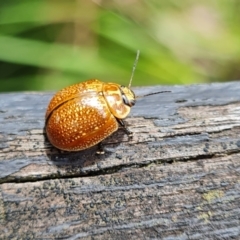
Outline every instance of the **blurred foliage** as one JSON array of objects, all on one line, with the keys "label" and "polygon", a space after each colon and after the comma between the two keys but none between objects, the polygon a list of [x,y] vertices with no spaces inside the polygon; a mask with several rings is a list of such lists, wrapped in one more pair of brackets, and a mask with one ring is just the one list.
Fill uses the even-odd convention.
[{"label": "blurred foliage", "polygon": [[204,0],[200,1],[192,0],[179,1],[147,0],[23,0],[11,0],[5,1],[1,0],[0,17],[0,91],[12,91],[60,89],[64,86],[92,78],[96,78],[106,81],[118,82],[127,85],[130,77],[137,49],[141,51],[139,62],[134,76],[133,85],[176,84],[187,84],[200,82],[223,81],[239,79],[240,49],[240,2],[236,0]]}]

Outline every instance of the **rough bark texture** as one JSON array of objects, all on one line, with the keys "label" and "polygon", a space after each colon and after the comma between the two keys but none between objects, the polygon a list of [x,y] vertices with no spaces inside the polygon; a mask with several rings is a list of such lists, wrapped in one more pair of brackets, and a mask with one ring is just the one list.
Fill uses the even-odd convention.
[{"label": "rough bark texture", "polygon": [[135,94],[140,95],[157,91],[168,90],[172,92],[146,97],[138,100],[126,122],[134,135],[131,141],[121,129],[103,142],[106,151],[105,155],[95,155],[96,147],[83,151],[73,153],[63,152],[52,147],[44,135],[44,113],[52,93],[20,93],[0,94],[0,239],[9,239],[132,239],[240,239],[240,82],[218,84],[185,86],[135,88]]}]

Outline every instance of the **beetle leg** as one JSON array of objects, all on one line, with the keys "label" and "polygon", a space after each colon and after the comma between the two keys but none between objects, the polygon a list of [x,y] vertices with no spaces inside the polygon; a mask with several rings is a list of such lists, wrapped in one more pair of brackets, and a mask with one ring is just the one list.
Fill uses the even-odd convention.
[{"label": "beetle leg", "polygon": [[127,135],[131,138],[132,138],[133,134],[127,127],[125,123],[122,119],[117,119],[119,123],[123,128]]},{"label": "beetle leg", "polygon": [[98,143],[97,147],[98,145],[98,151],[97,149],[96,154],[101,155],[105,153],[105,152],[103,148],[102,142]]}]

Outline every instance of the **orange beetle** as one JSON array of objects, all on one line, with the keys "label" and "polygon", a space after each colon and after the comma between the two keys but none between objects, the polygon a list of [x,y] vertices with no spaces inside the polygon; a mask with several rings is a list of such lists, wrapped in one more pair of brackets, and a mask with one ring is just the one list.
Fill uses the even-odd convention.
[{"label": "orange beetle", "polygon": [[[123,121],[130,112],[131,107],[135,104],[135,100],[136,98],[134,92],[130,89],[133,76],[139,56],[139,52],[138,50],[128,88],[115,83],[105,83],[95,79],[90,80],[64,88],[54,95],[50,102],[46,112],[45,130],[49,140],[56,148],[67,151],[77,151],[86,149],[99,143],[118,129],[119,124],[124,127],[128,135],[132,134],[126,127]],[[160,92],[152,93],[142,96],[142,97],[160,93],[169,91],[164,91]]]},{"label": "orange beetle", "polygon": [[126,130],[130,135],[130,133],[126,128],[122,120],[129,114],[131,108],[135,103],[135,95],[130,88],[131,80],[128,88],[115,83],[105,83],[95,79],[87,81],[64,88],[54,95],[50,102],[46,112],[46,132],[49,140],[56,148],[67,151],[77,151],[86,149],[99,143],[118,129],[118,125],[121,124]]}]

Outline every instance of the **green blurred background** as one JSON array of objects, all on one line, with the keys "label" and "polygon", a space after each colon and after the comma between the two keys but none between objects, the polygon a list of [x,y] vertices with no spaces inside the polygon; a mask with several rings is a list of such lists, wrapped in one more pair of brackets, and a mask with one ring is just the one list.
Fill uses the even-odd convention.
[{"label": "green blurred background", "polygon": [[23,0],[1,0],[0,7],[0,91],[57,90],[68,85],[92,78],[97,78],[104,81],[116,82],[127,85],[130,77],[137,49],[141,51],[140,57],[133,81],[133,86],[164,84],[189,84],[202,82],[225,81],[236,80],[240,78],[240,0],[185,0],[181,1],[145,0]]}]

